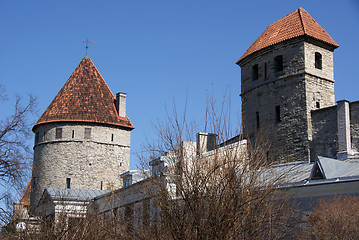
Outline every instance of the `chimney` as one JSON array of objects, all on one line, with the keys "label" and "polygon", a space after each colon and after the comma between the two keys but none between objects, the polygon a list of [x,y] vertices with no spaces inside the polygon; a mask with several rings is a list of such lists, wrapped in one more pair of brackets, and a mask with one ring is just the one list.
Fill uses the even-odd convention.
[{"label": "chimney", "polygon": [[337,124],[338,130],[337,134],[338,142],[338,158],[347,158],[351,153],[351,145],[350,124],[350,116],[349,101],[345,100],[342,100],[337,102]]},{"label": "chimney", "polygon": [[116,94],[116,108],[120,117],[126,117],[126,93],[124,93],[120,92]]},{"label": "chimney", "polygon": [[196,134],[197,148],[197,154],[200,155],[204,153],[215,149],[216,145],[216,139],[217,135],[212,133],[204,133],[200,132]]}]

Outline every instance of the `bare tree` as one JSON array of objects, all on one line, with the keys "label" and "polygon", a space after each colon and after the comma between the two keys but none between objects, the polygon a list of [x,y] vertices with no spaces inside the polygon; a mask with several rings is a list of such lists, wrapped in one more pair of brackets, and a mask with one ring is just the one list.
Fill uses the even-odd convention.
[{"label": "bare tree", "polygon": [[285,192],[278,189],[284,182],[286,173],[270,173],[271,164],[268,160],[268,153],[270,149],[270,139],[260,138],[260,135],[256,136],[255,144],[246,143],[240,134],[236,136],[237,141],[231,140],[231,129],[229,125],[225,103],[220,105],[220,112],[216,111],[214,102],[209,100],[209,106],[206,112],[205,129],[215,133],[217,144],[209,151],[201,152],[201,148],[184,140],[193,139],[194,129],[195,124],[188,123],[185,115],[178,117],[176,110],[166,123],[157,126],[159,139],[155,144],[149,143],[147,148],[152,158],[169,151],[166,155],[167,169],[161,174],[152,178],[156,190],[152,194],[153,203],[158,210],[158,219],[152,219],[158,224],[153,224],[152,231],[146,231],[154,233],[153,238],[163,237],[169,239],[294,239],[300,231],[300,215],[286,199]]},{"label": "bare tree", "polygon": [[309,235],[308,238],[315,239],[359,239],[359,201],[358,197],[346,196],[337,196],[337,197],[326,199],[321,200],[318,206],[314,209],[313,213],[309,215],[308,220],[308,231]]},{"label": "bare tree", "polygon": [[[31,95],[29,95],[25,103],[21,97],[17,96],[14,107],[13,113],[7,116],[2,114],[0,120],[0,184],[2,188],[0,199],[0,223],[6,223],[11,216],[11,209],[7,209],[12,205],[12,199],[14,191],[22,191],[26,181],[23,177],[26,175],[30,165],[32,154],[29,142],[30,137],[31,137],[32,117],[35,112],[36,104],[36,98]],[[4,87],[0,87],[0,100],[5,104],[6,98],[4,94]]]}]

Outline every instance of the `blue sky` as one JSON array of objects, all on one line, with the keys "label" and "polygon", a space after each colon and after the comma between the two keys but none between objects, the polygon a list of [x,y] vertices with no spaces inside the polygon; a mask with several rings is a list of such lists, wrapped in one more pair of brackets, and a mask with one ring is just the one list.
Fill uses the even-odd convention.
[{"label": "blue sky", "polygon": [[62,1],[10,1],[0,0],[0,84],[5,85],[9,102],[0,106],[1,115],[8,114],[12,111],[10,107],[15,94],[24,95],[31,93],[38,97],[39,105],[39,117],[72,73],[86,53],[83,42],[86,38],[96,42],[87,50],[89,55],[114,94],[119,91],[127,93],[127,113],[136,128],[132,133],[131,152],[131,169],[135,169],[138,163],[135,154],[141,147],[147,137],[151,138],[156,133],[153,124],[159,119],[165,119],[167,109],[171,109],[174,100],[180,113],[183,109],[184,105],[187,100],[187,113],[191,120],[201,122],[204,118],[206,102],[206,95],[213,95],[219,100],[225,95],[230,98],[233,128],[239,128],[240,110],[240,69],[235,63],[245,51],[265,29],[270,24],[300,7],[304,8],[332,37],[340,46],[334,53],[335,80],[336,100],[347,99],[351,101],[359,100],[358,58],[359,54],[359,0],[325,1],[301,0],[282,1],[196,0],[173,1],[169,0],[94,1],[90,0]]}]

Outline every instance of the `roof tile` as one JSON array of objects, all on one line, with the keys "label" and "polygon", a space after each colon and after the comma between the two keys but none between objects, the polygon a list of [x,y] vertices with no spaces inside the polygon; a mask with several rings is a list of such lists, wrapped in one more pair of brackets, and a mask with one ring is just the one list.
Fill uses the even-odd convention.
[{"label": "roof tile", "polygon": [[133,129],[134,127],[128,117],[120,117],[116,109],[115,102],[115,98],[108,86],[98,71],[89,57],[85,56],[70,77],[45,111],[34,126],[33,131],[38,125],[53,122],[88,122],[114,125]]},{"label": "roof tile", "polygon": [[237,62],[237,64],[242,60],[248,56],[264,48],[278,43],[287,40],[297,37],[304,36],[308,36],[333,46],[335,48],[340,47],[321,26],[311,17],[307,11],[302,8],[300,8],[268,26],[266,29],[248,49],[241,57]]}]

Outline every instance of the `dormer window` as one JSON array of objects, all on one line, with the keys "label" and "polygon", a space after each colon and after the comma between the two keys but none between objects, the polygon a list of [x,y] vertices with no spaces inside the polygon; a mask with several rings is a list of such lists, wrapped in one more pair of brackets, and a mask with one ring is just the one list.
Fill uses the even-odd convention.
[{"label": "dormer window", "polygon": [[258,64],[256,64],[252,66],[252,80],[258,80]]},{"label": "dormer window", "polygon": [[322,56],[319,52],[315,52],[315,68],[320,69],[321,71],[322,67]]},{"label": "dormer window", "polygon": [[275,72],[279,72],[283,71],[283,56],[281,55],[279,55],[274,58],[275,66]]}]

